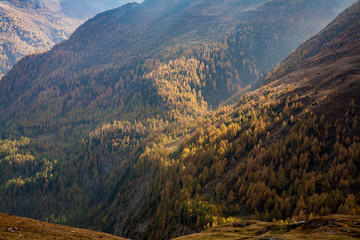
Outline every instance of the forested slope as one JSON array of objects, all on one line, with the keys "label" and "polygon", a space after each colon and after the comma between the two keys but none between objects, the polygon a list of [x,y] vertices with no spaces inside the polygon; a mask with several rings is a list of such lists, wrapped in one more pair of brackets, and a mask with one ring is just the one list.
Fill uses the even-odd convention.
[{"label": "forested slope", "polygon": [[[357,26],[359,22],[360,3],[359,2],[339,16],[328,28],[340,28],[344,34],[328,39],[326,45],[337,46],[332,48],[312,49],[305,49],[313,53],[311,57],[303,59],[294,70],[283,77],[244,96],[236,106],[224,107],[213,113],[189,123],[171,125],[150,137],[148,143],[132,171],[132,176],[121,179],[108,201],[109,205],[99,212],[99,221],[105,217],[105,230],[138,238],[149,237],[158,239],[179,235],[245,217],[264,220],[281,219],[291,221],[302,220],[315,215],[325,216],[332,213],[351,214],[360,214],[358,187],[360,179],[358,173],[360,157],[359,94],[359,56],[355,50],[359,49]],[[108,141],[112,138],[110,128],[103,135]],[[306,61],[322,58],[311,65],[305,65]],[[285,61],[278,69],[286,68],[289,62]],[[133,217],[127,220],[123,218],[130,213]],[[323,31],[313,39],[323,37]],[[337,57],[323,58],[334,53]],[[305,43],[297,51],[303,51]]]},{"label": "forested slope", "polygon": [[[1,182],[0,208],[15,213],[79,226],[96,228],[122,236],[138,239],[166,239],[198,231],[239,218],[295,221],[318,215],[359,213],[358,173],[360,152],[359,100],[359,34],[358,30],[360,7],[359,1],[326,28],[343,33],[324,38],[325,30],[312,39],[323,39],[324,48],[315,47],[307,42],[292,54],[297,57],[303,51],[312,53],[290,63],[290,57],[272,74],[282,73],[267,83],[241,97],[237,104],[209,111],[213,101],[218,104],[217,96],[224,100],[230,96],[233,82],[227,82],[232,64],[242,58],[237,55],[245,34],[239,34],[235,41],[231,40],[231,32],[221,42],[197,45],[186,43],[152,52],[150,48],[148,56],[156,56],[155,60],[144,59],[139,63],[133,54],[138,51],[137,46],[122,54],[94,41],[82,41],[81,35],[92,27],[106,34],[107,28],[95,28],[109,21],[125,21],[138,11],[145,11],[154,2],[162,2],[153,0],[140,5],[133,4],[102,14],[85,24],[68,41],[56,46],[51,52],[23,59],[1,83],[2,130],[4,134],[36,136],[30,139],[3,140],[0,145],[0,163],[5,174]],[[270,1],[264,5],[254,6],[245,12],[253,14],[261,10],[279,13],[280,1]],[[119,42],[110,42],[111,36],[124,37],[115,31],[103,42],[116,46]],[[72,62],[67,53],[80,54],[79,62]],[[129,29],[126,33],[141,42],[142,38]],[[72,70],[81,72],[62,78],[63,73]],[[65,68],[56,68],[55,54]],[[178,34],[188,40],[192,36],[208,36],[204,35]],[[98,65],[90,65],[86,58],[93,58]],[[192,10],[200,3],[179,2],[190,4]],[[147,34],[153,34],[158,25],[154,25]],[[107,63],[116,54],[118,62]],[[264,8],[274,3],[276,8]],[[167,2],[175,10],[180,8]],[[97,46],[104,50],[96,53]],[[45,66],[47,71],[37,71]],[[110,17],[117,13],[118,19]]]},{"label": "forested slope", "polygon": [[36,136],[45,134],[54,134],[62,140],[77,140],[107,121],[136,119],[143,120],[157,116],[165,120],[175,120],[174,116],[165,111],[173,104],[161,96],[157,80],[151,77],[151,72],[163,72],[166,81],[174,81],[166,77],[168,73],[164,72],[164,66],[179,64],[181,68],[184,59],[194,65],[190,72],[184,71],[178,72],[186,78],[192,78],[196,71],[197,83],[181,91],[196,95],[197,104],[203,105],[200,101],[205,101],[209,107],[214,107],[238,91],[256,83],[267,70],[282,60],[300,43],[318,31],[336,15],[351,0],[307,1],[216,1],[206,2],[198,0],[165,1],[148,0],[140,4],[128,4],[120,8],[100,14],[83,25],[66,41],[58,45],[48,52],[26,57],[0,82],[0,90],[1,134]]}]

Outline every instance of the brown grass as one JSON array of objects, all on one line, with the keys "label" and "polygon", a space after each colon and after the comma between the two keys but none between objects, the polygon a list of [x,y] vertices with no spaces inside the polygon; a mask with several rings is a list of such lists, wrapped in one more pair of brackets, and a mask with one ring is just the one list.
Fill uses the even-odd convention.
[{"label": "brown grass", "polygon": [[265,239],[282,239],[286,240],[305,239],[330,239],[334,240],[339,239],[343,240],[350,239],[360,239],[360,216],[330,215],[332,216],[313,218],[307,221],[295,229],[291,229],[286,225],[265,222],[253,221],[243,221],[232,224],[228,224],[215,227],[201,233],[181,237],[177,240],[189,240],[194,239],[198,240],[227,239],[258,239],[256,240]]},{"label": "brown grass", "polygon": [[120,240],[124,238],[117,237],[109,234],[107,234],[93,231],[75,228],[59,225],[47,223],[31,219],[4,214],[0,214],[0,240],[17,239],[65,239],[69,240],[74,239],[99,239]]}]

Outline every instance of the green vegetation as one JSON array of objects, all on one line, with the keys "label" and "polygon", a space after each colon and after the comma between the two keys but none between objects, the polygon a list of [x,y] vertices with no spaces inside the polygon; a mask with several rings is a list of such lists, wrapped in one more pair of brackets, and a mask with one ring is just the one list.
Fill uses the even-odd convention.
[{"label": "green vegetation", "polygon": [[[0,190],[2,193],[0,197],[0,204],[1,208],[9,212],[21,211],[26,215],[32,214],[36,217],[56,221],[70,221],[69,218],[74,217],[80,213],[76,210],[82,207],[81,202],[86,202],[84,195],[83,190],[79,188],[76,182],[72,182],[71,179],[76,170],[71,168],[66,161],[64,161],[63,156],[50,154],[45,153],[50,149],[32,142],[27,138],[22,138],[19,140],[1,140],[0,143]],[[25,198],[35,208],[28,208],[24,206],[23,202]],[[54,208],[60,210],[56,212],[58,216],[56,220],[53,215]],[[63,206],[62,201],[72,205]],[[59,168],[59,159],[62,163]],[[70,212],[68,208],[72,208]]]},{"label": "green vegetation", "polygon": [[[35,150],[33,146],[30,145],[30,140],[27,138],[22,138],[17,141],[8,140],[0,141],[0,163],[1,167],[0,174],[0,187],[2,192],[6,195],[12,191],[16,191],[16,189],[24,185],[29,185],[33,183],[38,182],[44,183],[47,179],[52,177],[53,167],[53,163],[51,162],[44,158],[36,157],[34,155]],[[17,179],[12,177],[17,176]],[[55,160],[54,164],[56,164]]]}]

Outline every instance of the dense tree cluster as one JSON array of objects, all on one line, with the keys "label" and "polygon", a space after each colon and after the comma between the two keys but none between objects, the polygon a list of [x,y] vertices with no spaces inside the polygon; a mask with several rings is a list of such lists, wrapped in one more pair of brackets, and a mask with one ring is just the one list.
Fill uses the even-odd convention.
[{"label": "dense tree cluster", "polygon": [[[89,51],[81,51],[70,41],[59,44],[49,52],[28,56],[21,60],[4,79],[0,89],[1,110],[0,124],[5,126],[0,129],[0,133],[3,137],[10,133],[14,136],[36,136],[46,133],[57,134],[62,141],[75,142],[86,136],[89,132],[102,124],[116,120],[144,120],[155,117],[172,120],[204,112],[208,108],[214,108],[234,94],[258,81],[267,70],[289,52],[283,51],[279,52],[266,46],[289,44],[288,33],[280,26],[267,23],[259,23],[255,28],[248,24],[239,25],[235,30],[215,42],[175,43],[149,56],[143,52],[118,52],[118,49],[95,51],[97,45],[89,47]],[[265,41],[260,36],[269,31],[279,32]],[[134,54],[144,56],[139,60],[132,60]],[[59,59],[57,64],[47,59]],[[162,95],[177,96],[171,99]],[[254,51],[254,44],[259,46]],[[171,80],[165,77],[171,75]],[[182,86],[176,84],[182,81]]]},{"label": "dense tree cluster", "polygon": [[[245,99],[242,106],[236,109],[229,115],[227,110],[197,125],[195,132],[183,139],[179,150],[175,153],[160,150],[166,146],[157,145],[155,149],[146,151],[141,157],[142,161],[138,168],[150,168],[148,164],[157,166],[152,187],[162,185],[158,193],[152,193],[150,197],[159,204],[152,222],[148,230],[151,237],[160,237],[174,231],[178,222],[198,230],[224,222],[228,216],[248,217],[270,221],[274,219],[292,221],[318,215],[322,216],[333,213],[350,214],[360,214],[357,187],[360,183],[358,172],[360,160],[360,127],[354,109],[346,109],[346,122],[339,118],[334,122],[329,122],[324,115],[319,116],[311,112],[301,114],[304,109],[297,95],[292,98],[279,99],[270,103],[268,99],[274,94],[266,92],[267,96],[261,95],[259,99]],[[162,232],[151,230],[153,226],[161,226]]]},{"label": "dense tree cluster", "polygon": [[[318,104],[323,104],[333,101],[328,97],[319,98],[316,105],[308,101],[308,95],[298,95],[294,86],[289,85],[284,88],[273,88],[266,86],[254,93],[243,96],[237,106],[224,106],[215,111],[205,113],[201,105],[194,105],[195,113],[204,114],[194,120],[193,115],[185,115],[172,122],[155,119],[134,122],[120,121],[105,124],[90,133],[67,159],[61,154],[51,154],[61,160],[61,165],[55,160],[50,161],[40,156],[37,145],[24,138],[18,141],[5,140],[1,142],[1,162],[4,166],[2,190],[5,194],[0,201],[9,209],[15,209],[18,203],[10,200],[21,194],[46,193],[43,201],[49,206],[48,220],[63,223],[80,224],[81,216],[97,227],[111,230],[110,223],[114,213],[105,213],[104,209],[112,208],[115,215],[139,194],[144,203],[135,218],[151,218],[143,237],[166,238],[173,236],[179,224],[195,230],[199,230],[245,217],[270,221],[274,219],[292,221],[319,215],[327,215],[332,213],[355,214],[360,213],[357,188],[360,182],[357,172],[360,160],[360,126],[356,100],[352,100],[343,114],[344,118],[328,118],[325,112],[318,113],[312,108]],[[167,98],[173,74],[182,80],[184,84],[171,91],[176,93],[173,97],[180,99],[197,92],[186,92],[190,84],[199,84],[196,80],[200,74],[194,66],[192,81],[180,77],[184,65],[197,66],[198,61],[181,59],[172,64],[162,66],[151,74],[156,81],[170,82],[168,86],[158,85],[163,97]],[[136,228],[137,221],[132,221],[129,226]],[[133,189],[142,181],[142,189]],[[177,104],[183,102],[171,100],[166,101]],[[59,208],[59,198],[65,205]]]}]

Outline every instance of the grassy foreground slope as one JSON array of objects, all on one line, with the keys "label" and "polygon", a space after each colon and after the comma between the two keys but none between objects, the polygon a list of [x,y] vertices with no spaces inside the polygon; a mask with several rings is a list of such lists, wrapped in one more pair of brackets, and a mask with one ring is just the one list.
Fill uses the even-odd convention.
[{"label": "grassy foreground slope", "polygon": [[0,239],[42,239],[65,239],[69,240],[76,239],[97,239],[120,240],[125,238],[122,238],[103,233],[87,230],[75,228],[59,225],[47,223],[31,219],[5,214],[0,213]]},{"label": "grassy foreground slope", "polygon": [[360,220],[359,216],[331,215],[332,216],[314,218],[297,224],[284,224],[255,221],[241,221],[230,224],[223,225],[215,227],[201,233],[181,237],[177,240],[196,240],[229,239],[246,239],[279,240],[284,239],[284,240],[307,239],[343,239],[341,240],[350,239],[360,239]]}]

